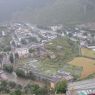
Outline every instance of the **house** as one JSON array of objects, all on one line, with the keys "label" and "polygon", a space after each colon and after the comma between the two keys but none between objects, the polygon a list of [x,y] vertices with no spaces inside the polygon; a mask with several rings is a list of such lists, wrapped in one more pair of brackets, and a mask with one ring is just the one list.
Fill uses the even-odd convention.
[{"label": "house", "polygon": [[62,70],[61,71],[57,71],[59,72],[54,76],[53,75],[50,81],[50,84],[51,88],[55,88],[56,83],[57,83],[62,80],[67,80],[68,82],[72,82],[74,78],[69,72],[66,72]]},{"label": "house", "polygon": [[62,77],[58,75],[53,76],[50,80],[50,86],[51,88],[55,88],[56,84],[61,80],[62,80]]},{"label": "house", "polygon": [[16,48],[15,50],[15,54],[16,52],[19,56],[19,58],[27,58],[29,54],[29,52],[28,48]]},{"label": "house", "polygon": [[48,55],[50,59],[55,59],[56,57],[56,56],[53,52],[49,51],[48,50]]},{"label": "house", "polygon": [[49,27],[53,30],[51,31],[56,31],[62,29],[64,27],[61,25],[57,25]]},{"label": "house", "polygon": [[95,46],[87,46],[88,49],[93,49],[91,50],[95,51]]}]

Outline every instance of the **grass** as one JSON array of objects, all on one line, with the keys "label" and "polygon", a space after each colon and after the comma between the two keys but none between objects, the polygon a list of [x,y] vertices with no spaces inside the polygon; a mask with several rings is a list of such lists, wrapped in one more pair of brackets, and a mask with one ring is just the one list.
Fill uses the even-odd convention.
[{"label": "grass", "polygon": [[90,79],[95,78],[95,73],[94,73],[92,74],[91,74],[84,79]]},{"label": "grass", "polygon": [[81,74],[81,78],[84,78],[90,75],[91,74],[95,73],[95,60],[90,59],[81,57],[76,57],[78,58],[73,58],[75,59],[68,63],[72,65],[78,66],[81,67],[79,66],[83,67],[83,70]]},{"label": "grass", "polygon": [[40,70],[44,73],[49,75],[53,75],[57,73],[58,70],[63,69],[65,71],[70,72],[74,75],[80,76],[80,73],[82,69],[82,67],[79,67],[68,64],[66,63],[68,62],[74,58],[74,57],[78,55],[78,49],[77,44],[67,38],[58,38],[56,39],[55,39],[47,43],[45,46],[46,49],[50,51],[48,52],[53,52],[56,57],[57,58],[52,59],[52,58],[47,57],[39,61],[40,62],[39,66],[38,66]]},{"label": "grass", "polygon": [[[74,42],[65,37],[66,38],[58,38],[51,41],[47,44],[45,46],[47,49],[55,53],[57,57],[63,58],[65,58],[63,59],[68,61],[68,59],[71,59],[76,56],[79,55],[78,50],[78,45]],[[53,44],[48,44],[51,43]]]},{"label": "grass", "polygon": [[[50,75],[54,75],[58,72],[57,71],[61,69],[65,71],[69,72],[74,75],[79,77],[81,73],[82,69],[82,67],[76,66],[69,64],[66,63],[70,61],[77,55],[78,55],[78,52],[76,42],[75,44],[72,40],[71,42],[68,38],[59,38],[55,39],[49,42],[45,45],[46,49],[50,52],[54,52],[52,53],[57,57],[53,59],[48,56],[43,59],[40,59],[39,57],[39,61],[38,63],[40,64],[32,64],[36,66],[39,71],[40,72],[47,75],[52,76]],[[24,65],[24,63],[28,64],[26,63],[29,62],[29,58],[28,60],[26,59],[22,60],[20,60],[18,66],[19,64]],[[51,43],[53,44],[48,44]]]},{"label": "grass", "polygon": [[63,69],[63,70],[71,73],[72,75],[80,77],[81,71],[82,71],[82,67],[80,65],[80,67],[68,64],[63,62],[64,61],[58,60],[60,61],[56,61],[49,59],[45,59],[44,61],[40,61],[40,62],[39,66],[38,66],[41,71],[46,74],[51,75],[55,75],[56,74],[58,70]]},{"label": "grass", "polygon": [[94,58],[95,58],[95,51],[94,51],[90,49],[84,48],[82,48],[81,51],[83,56]]}]

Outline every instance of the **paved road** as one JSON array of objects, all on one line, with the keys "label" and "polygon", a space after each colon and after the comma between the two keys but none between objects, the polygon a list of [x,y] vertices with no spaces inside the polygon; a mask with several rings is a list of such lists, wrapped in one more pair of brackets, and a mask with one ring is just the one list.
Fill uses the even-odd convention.
[{"label": "paved road", "polygon": [[71,83],[68,85],[68,90],[72,90],[72,89],[76,90],[87,89],[95,89],[95,79],[91,79],[91,80],[82,81]]}]

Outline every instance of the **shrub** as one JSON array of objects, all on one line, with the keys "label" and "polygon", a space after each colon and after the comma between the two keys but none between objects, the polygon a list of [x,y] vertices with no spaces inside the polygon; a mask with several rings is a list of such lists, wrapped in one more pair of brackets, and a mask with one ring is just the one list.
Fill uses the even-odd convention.
[{"label": "shrub", "polygon": [[16,87],[16,83],[11,81],[8,83],[8,84],[10,88],[15,88]]},{"label": "shrub", "polygon": [[64,80],[59,82],[56,84],[55,90],[57,93],[58,94],[66,93],[67,86],[67,82],[68,81]]},{"label": "shrub", "polygon": [[25,77],[25,71],[22,69],[18,68],[16,71],[17,76],[20,77]]},{"label": "shrub", "polygon": [[6,72],[11,73],[13,72],[13,66],[10,64],[5,64],[4,63],[3,68]]}]

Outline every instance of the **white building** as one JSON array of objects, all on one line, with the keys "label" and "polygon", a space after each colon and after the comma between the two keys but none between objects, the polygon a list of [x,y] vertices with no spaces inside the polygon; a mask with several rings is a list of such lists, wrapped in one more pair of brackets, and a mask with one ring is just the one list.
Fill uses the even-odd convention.
[{"label": "white building", "polygon": [[28,57],[29,53],[29,50],[26,48],[17,48],[15,51],[15,53],[18,53],[19,57],[20,58],[25,57],[23,58]]}]

